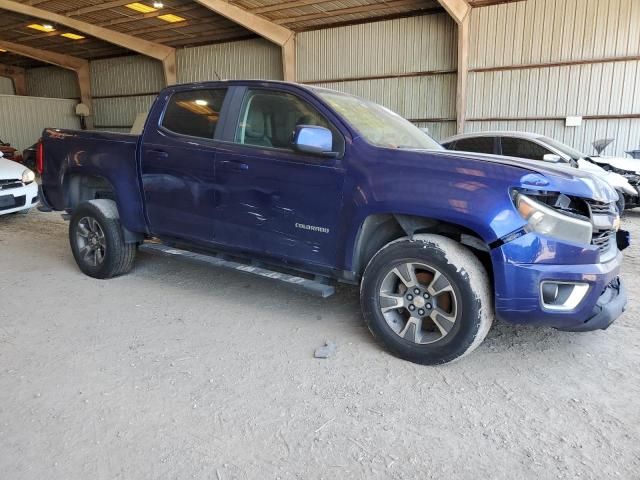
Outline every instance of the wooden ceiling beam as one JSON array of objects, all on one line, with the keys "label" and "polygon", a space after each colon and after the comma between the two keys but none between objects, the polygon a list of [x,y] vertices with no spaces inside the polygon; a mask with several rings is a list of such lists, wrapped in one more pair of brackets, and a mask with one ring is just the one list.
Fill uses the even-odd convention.
[{"label": "wooden ceiling beam", "polygon": [[194,0],[198,3],[218,14],[223,16],[262,37],[280,46],[282,50],[282,56],[283,76],[285,81],[295,81],[296,76],[295,45],[295,32],[249,11],[229,3],[223,0]]},{"label": "wooden ceiling beam", "polygon": [[459,24],[468,16],[471,11],[472,7],[467,0],[437,0],[445,9],[455,21]]},{"label": "wooden ceiling beam", "polygon": [[11,53],[52,64],[65,69],[76,70],[88,64],[88,61],[84,59],[47,50],[40,49],[17,43],[1,40],[0,41],[0,48],[8,51]]},{"label": "wooden ceiling beam", "polygon": [[175,59],[175,50],[171,47],[108,29],[39,8],[10,0],[0,0],[0,9],[6,10],[28,16],[38,18],[70,28],[93,37],[128,49],[136,52],[162,61],[165,72],[167,84],[176,84]]},{"label": "wooden ceiling beam", "polygon": [[123,16],[123,18],[108,20],[97,24],[102,27],[107,27],[135,22],[146,19],[156,18],[161,15],[168,13],[179,14],[177,13],[189,12],[200,8],[199,6],[190,5],[171,9],[170,11],[166,10],[161,10],[144,14],[134,14],[127,16]]},{"label": "wooden ceiling beam", "polygon": [[[90,112],[92,112],[92,103],[90,83],[90,69],[88,60],[46,50],[39,49],[16,43],[0,40],[0,48],[4,49],[11,53],[30,58],[57,66],[66,69],[74,71],[77,77],[82,102],[88,107]],[[87,123],[91,129],[91,118],[89,118]]]},{"label": "wooden ceiling beam", "polygon": [[194,0],[198,3],[204,6],[214,12],[225,17],[264,38],[282,47],[296,34],[293,31],[278,25],[273,22],[242,8],[231,4],[223,0]]},{"label": "wooden ceiling beam", "polygon": [[394,0],[383,3],[372,5],[362,5],[353,7],[341,8],[327,11],[288,17],[282,19],[274,20],[274,23],[281,24],[290,24],[299,22],[324,18],[330,18],[337,17],[348,14],[366,13],[368,12],[383,11],[391,8],[410,7],[419,5],[415,0]]}]

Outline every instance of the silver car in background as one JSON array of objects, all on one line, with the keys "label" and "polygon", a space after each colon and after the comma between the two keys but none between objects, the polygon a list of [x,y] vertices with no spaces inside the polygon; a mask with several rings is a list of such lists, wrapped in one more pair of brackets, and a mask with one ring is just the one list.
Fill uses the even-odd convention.
[{"label": "silver car in background", "polygon": [[567,163],[574,167],[586,170],[605,181],[617,191],[619,196],[618,207],[621,215],[625,208],[633,208],[639,206],[640,198],[640,192],[622,175],[606,170],[599,166],[587,155],[563,143],[540,134],[514,131],[490,131],[456,135],[441,142],[445,148],[451,150],[502,155],[511,157],[559,163]]}]

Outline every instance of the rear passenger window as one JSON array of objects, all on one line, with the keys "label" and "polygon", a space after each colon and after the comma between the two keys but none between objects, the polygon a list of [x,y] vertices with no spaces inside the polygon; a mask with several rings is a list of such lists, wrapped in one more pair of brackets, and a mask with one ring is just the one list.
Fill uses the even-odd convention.
[{"label": "rear passenger window", "polygon": [[458,140],[455,144],[455,150],[461,151],[481,153],[492,154],[494,153],[494,137],[476,137],[474,138],[470,138]]},{"label": "rear passenger window", "polygon": [[197,90],[175,93],[171,98],[164,115],[162,126],[168,130],[179,134],[210,139],[214,137],[226,91],[226,89],[212,89],[208,90]]},{"label": "rear passenger window", "polygon": [[543,160],[544,155],[552,153],[552,152],[533,142],[516,138],[506,137],[502,137],[502,155],[535,160]]}]

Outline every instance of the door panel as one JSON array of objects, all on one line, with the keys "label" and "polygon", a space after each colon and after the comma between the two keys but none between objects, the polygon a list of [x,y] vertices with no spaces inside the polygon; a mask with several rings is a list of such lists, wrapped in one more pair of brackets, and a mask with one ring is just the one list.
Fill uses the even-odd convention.
[{"label": "door panel", "polygon": [[304,154],[292,150],[290,137],[296,125],[318,125],[331,129],[334,135],[334,151],[344,150],[344,137],[308,102],[290,93],[255,89],[246,91],[238,116],[239,120],[232,142],[222,144],[216,156],[216,170],[218,190],[218,200],[215,211],[217,238],[223,243],[243,250],[296,261],[330,266],[335,264],[338,221],[342,205],[344,174],[341,160]]},{"label": "door panel", "polygon": [[162,119],[162,125],[154,129],[145,131],[144,140],[141,151],[141,175],[145,200],[147,219],[153,234],[209,242],[214,241],[213,215],[216,201],[215,168],[215,156],[218,142],[214,138],[225,95],[225,89],[193,90],[173,93]]},{"label": "door panel", "polygon": [[217,239],[223,243],[250,252],[254,252],[324,265],[334,265],[336,250],[335,240],[337,233],[339,213],[342,205],[343,171],[334,160],[329,160],[326,165],[301,162],[294,158],[295,154],[271,151],[260,151],[256,148],[227,144],[219,149],[216,158],[218,193],[218,203],[215,211]]}]

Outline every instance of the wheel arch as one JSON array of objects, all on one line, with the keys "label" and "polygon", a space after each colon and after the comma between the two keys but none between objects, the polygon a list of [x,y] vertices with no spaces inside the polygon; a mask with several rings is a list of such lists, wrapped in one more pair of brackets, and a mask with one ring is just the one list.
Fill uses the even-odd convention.
[{"label": "wheel arch", "polygon": [[[111,181],[104,176],[85,172],[78,172],[66,175],[63,182],[63,190],[64,194],[65,208],[68,212],[72,212],[77,206],[86,201],[102,199],[107,200],[112,200],[115,204],[118,212],[122,212],[121,206],[118,199],[116,190]],[[121,224],[125,243],[139,243],[144,241],[144,234],[133,232]]]},{"label": "wheel arch", "polygon": [[376,252],[389,243],[403,237],[411,237],[415,235],[428,233],[441,235],[452,239],[469,247],[481,260],[487,269],[492,267],[489,257],[489,247],[480,234],[465,226],[435,218],[422,216],[392,213],[378,213],[367,216],[362,222],[357,234],[352,255],[352,270],[359,278],[369,262]]}]

